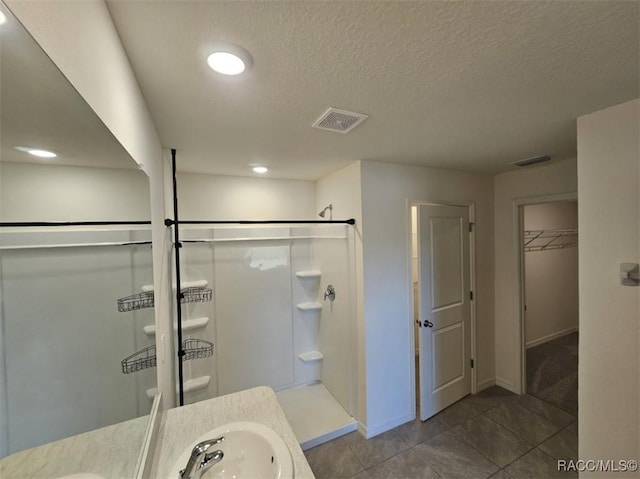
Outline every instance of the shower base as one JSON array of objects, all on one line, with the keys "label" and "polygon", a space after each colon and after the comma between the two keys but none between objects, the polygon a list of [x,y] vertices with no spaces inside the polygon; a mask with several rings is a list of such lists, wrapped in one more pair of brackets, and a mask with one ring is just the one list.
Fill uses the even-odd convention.
[{"label": "shower base", "polygon": [[351,432],[357,429],[357,421],[347,413],[321,382],[316,384],[308,385],[280,391],[276,393],[278,399],[302,449],[306,450]]}]

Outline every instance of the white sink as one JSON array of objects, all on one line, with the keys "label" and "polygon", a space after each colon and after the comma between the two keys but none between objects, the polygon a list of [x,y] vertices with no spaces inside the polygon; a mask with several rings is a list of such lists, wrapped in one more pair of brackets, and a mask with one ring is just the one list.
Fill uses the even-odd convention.
[{"label": "white sink", "polygon": [[214,446],[214,449],[223,451],[224,456],[220,462],[212,466],[201,478],[206,479],[293,479],[294,475],[291,454],[283,439],[272,429],[262,424],[253,422],[238,422],[227,424],[214,429],[196,439],[183,452],[175,464],[168,479],[179,479],[179,472],[186,466],[193,447],[200,442],[221,437],[225,437],[222,442]]}]

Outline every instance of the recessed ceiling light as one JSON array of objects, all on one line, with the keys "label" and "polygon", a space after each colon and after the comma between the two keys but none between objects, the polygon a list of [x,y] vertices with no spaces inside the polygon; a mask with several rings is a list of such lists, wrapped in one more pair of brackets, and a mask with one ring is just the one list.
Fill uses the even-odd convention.
[{"label": "recessed ceiling light", "polygon": [[27,153],[34,156],[41,158],[53,158],[57,157],[57,154],[51,151],[36,148],[26,147],[15,147],[16,150]]},{"label": "recessed ceiling light", "polygon": [[238,75],[245,71],[246,67],[245,63],[242,58],[232,53],[224,51],[218,51],[208,55],[207,62],[210,68],[221,74],[228,75]]},{"label": "recessed ceiling light", "polygon": [[53,152],[45,150],[37,149],[30,149],[26,152],[34,156],[42,158],[53,158],[57,157],[57,154]]},{"label": "recessed ceiling light", "polygon": [[0,25],[5,24],[7,20],[6,15],[2,12],[0,10]]},{"label": "recessed ceiling light", "polygon": [[260,174],[264,174],[268,172],[268,168],[263,166],[256,166],[252,168],[254,172]]},{"label": "recessed ceiling light", "polygon": [[207,63],[212,70],[223,75],[229,76],[233,76],[241,74],[251,68],[253,64],[253,59],[250,53],[245,49],[231,42],[218,40],[202,46],[202,52],[205,54]]}]

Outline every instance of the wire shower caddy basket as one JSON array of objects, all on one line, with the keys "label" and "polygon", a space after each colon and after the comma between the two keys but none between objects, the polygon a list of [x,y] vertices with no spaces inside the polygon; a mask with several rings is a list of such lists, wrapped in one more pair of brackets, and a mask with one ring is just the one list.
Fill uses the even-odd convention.
[{"label": "wire shower caddy basket", "polygon": [[[156,346],[152,345],[137,352],[127,357],[121,361],[122,371],[125,375],[145,369],[157,366]],[[197,339],[185,339],[182,343],[182,350],[184,353],[182,357],[182,361],[197,359],[201,359],[213,356],[214,351],[214,347],[213,343],[205,340]]]},{"label": "wire shower caddy basket", "polygon": [[[154,291],[143,292],[124,297],[117,300],[118,312],[127,312],[154,307]],[[208,288],[189,287],[181,289],[181,303],[208,302],[212,300],[212,289]]]}]

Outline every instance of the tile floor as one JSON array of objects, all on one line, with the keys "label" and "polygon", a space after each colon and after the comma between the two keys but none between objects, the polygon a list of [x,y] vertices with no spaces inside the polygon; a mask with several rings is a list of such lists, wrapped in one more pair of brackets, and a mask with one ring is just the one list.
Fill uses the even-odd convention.
[{"label": "tile floor", "polygon": [[518,396],[496,386],[466,397],[425,422],[418,420],[405,424],[369,440],[354,432],[304,452],[317,479],[355,478],[360,479],[441,479],[465,478],[476,479],[490,478],[499,479],[577,477],[574,472],[557,472],[558,459],[577,459],[578,440],[577,409],[577,334],[548,343],[527,357],[533,381],[538,381],[532,390],[538,397],[531,395]]}]

